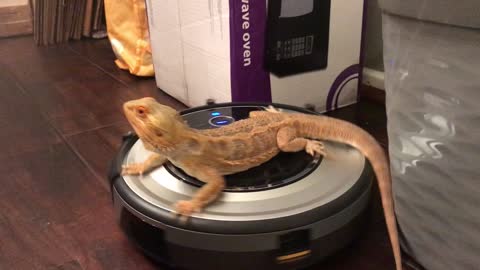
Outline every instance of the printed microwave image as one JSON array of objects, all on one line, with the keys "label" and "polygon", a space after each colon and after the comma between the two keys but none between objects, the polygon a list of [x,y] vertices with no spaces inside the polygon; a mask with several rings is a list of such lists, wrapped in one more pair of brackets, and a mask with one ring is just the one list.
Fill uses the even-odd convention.
[{"label": "printed microwave image", "polygon": [[280,1],[269,1],[268,5],[267,33],[266,42],[265,65],[266,69],[277,76],[281,77],[311,71],[325,69],[328,63],[328,51],[330,20],[330,1],[320,0],[284,0]]}]

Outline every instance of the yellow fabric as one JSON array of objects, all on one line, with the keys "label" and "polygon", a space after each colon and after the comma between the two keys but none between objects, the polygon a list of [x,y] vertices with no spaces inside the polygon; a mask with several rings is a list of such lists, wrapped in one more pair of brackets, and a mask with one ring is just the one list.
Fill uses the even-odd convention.
[{"label": "yellow fabric", "polygon": [[115,64],[121,69],[128,70],[131,74],[139,76],[154,76],[154,71],[149,40],[148,24],[146,10],[145,1],[137,0],[104,0],[108,36],[114,52],[117,58]]}]

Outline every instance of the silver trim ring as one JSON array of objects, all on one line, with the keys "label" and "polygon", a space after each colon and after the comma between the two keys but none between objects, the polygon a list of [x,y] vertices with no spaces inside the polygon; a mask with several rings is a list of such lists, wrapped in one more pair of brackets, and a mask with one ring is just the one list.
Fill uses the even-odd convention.
[{"label": "silver trim ring", "polygon": [[[221,116],[216,116],[209,119],[208,121],[210,125],[217,127],[222,127],[232,123],[236,121],[235,120],[234,118],[230,116],[226,116],[220,115]],[[230,121],[230,122],[224,125],[220,125],[214,124],[214,120],[219,118],[222,118]]]}]

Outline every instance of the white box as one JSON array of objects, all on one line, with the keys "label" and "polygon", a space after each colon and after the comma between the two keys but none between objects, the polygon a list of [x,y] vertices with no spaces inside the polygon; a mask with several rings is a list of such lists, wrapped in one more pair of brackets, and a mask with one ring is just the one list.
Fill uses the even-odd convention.
[{"label": "white box", "polygon": [[[255,0],[147,0],[148,19],[157,86],[161,89],[189,106],[204,105],[207,99],[213,99],[217,102],[271,102],[302,106],[309,104],[314,105],[318,111],[325,111],[351,104],[356,102],[361,68],[361,48],[364,7],[364,0],[331,0],[329,7],[328,33],[322,42],[329,45],[326,52],[326,67],[287,76],[279,77],[269,70],[265,64],[268,29],[267,8],[271,3]],[[299,21],[318,2],[327,0],[285,0],[276,2],[283,4],[280,16]],[[295,45],[283,51],[292,50],[301,45]],[[316,28],[316,23],[308,26]],[[288,57],[295,56],[291,51]],[[284,11],[289,6],[291,11]],[[283,28],[278,33],[283,34]],[[314,42],[321,42],[318,38]]]}]

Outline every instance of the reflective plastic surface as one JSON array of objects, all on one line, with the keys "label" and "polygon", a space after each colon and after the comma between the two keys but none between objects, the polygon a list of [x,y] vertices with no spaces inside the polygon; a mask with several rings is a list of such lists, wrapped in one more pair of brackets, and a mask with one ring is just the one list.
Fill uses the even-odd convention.
[{"label": "reflective plastic surface", "polygon": [[479,252],[480,248],[480,195],[480,52],[480,30],[420,21],[384,14],[383,21],[383,30],[386,92],[389,144],[397,215],[400,228],[404,235],[403,244],[405,250],[427,269],[454,269],[458,270],[477,269],[480,264]]}]

